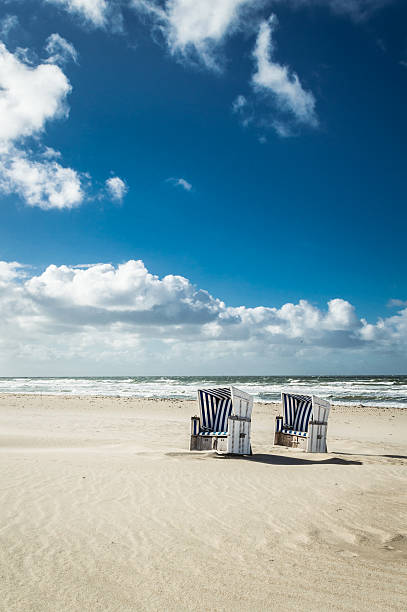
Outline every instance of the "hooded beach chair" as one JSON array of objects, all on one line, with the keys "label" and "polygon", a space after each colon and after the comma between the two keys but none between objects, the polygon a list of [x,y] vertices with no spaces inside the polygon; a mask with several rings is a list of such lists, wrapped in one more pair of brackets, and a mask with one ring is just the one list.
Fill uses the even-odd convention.
[{"label": "hooded beach chair", "polygon": [[248,394],[233,387],[205,389],[198,389],[198,403],[200,416],[191,417],[191,429],[190,450],[215,450],[221,454],[237,454],[242,455],[251,454],[250,432],[251,428],[251,416],[253,405],[253,397]]},{"label": "hooded beach chair", "polygon": [[313,395],[309,396],[282,392],[281,397],[283,416],[276,416],[274,444],[304,449],[307,452],[327,452],[326,438],[327,436],[327,423],[330,410],[330,402]]}]

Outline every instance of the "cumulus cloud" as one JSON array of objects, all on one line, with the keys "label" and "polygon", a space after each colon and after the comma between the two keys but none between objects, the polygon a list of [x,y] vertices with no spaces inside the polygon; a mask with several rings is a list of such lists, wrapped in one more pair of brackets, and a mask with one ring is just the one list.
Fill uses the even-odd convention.
[{"label": "cumulus cloud", "polygon": [[2,118],[0,125],[0,142],[16,140],[37,134],[43,130],[47,121],[67,114],[66,99],[72,88],[66,76],[58,66],[50,64],[43,64],[33,67],[18,59],[15,55],[8,51],[4,44],[0,42],[0,86],[1,90],[0,103],[0,114]]},{"label": "cumulus cloud", "polygon": [[110,197],[114,200],[118,201],[122,201],[128,190],[125,182],[121,178],[117,177],[112,177],[106,180],[106,188]]},{"label": "cumulus cloud", "polygon": [[0,287],[6,287],[14,280],[19,277],[21,270],[24,266],[17,262],[10,262],[0,261]]},{"label": "cumulus cloud", "polygon": [[172,54],[191,60],[196,59],[210,69],[219,70],[220,62],[218,54],[219,48],[228,36],[239,28],[242,16],[246,10],[257,8],[263,4],[262,0],[166,0],[164,6],[154,0],[132,0],[133,7],[148,13],[158,25],[165,37],[169,49]]},{"label": "cumulus cloud", "polygon": [[[84,197],[79,174],[73,169],[64,167],[55,161],[59,153],[46,147],[42,152],[35,153],[30,147],[24,146],[29,138],[36,137],[44,132],[47,122],[68,115],[66,99],[71,90],[71,85],[59,66],[48,63],[33,66],[7,50],[4,44],[0,42],[0,117],[0,190],[5,194],[17,193],[29,206],[38,206],[44,209],[57,208],[71,208],[81,203]],[[61,45],[70,46],[61,36],[59,41],[55,36],[49,39],[50,49],[61,52]]]},{"label": "cumulus cloud", "polygon": [[[276,18],[273,14],[267,21],[263,21],[260,26],[253,55],[256,63],[256,70],[252,77],[252,84],[255,91],[261,94],[270,95],[279,110],[290,115],[298,122],[315,127],[318,123],[315,108],[315,99],[312,93],[304,89],[296,73],[291,71],[288,67],[273,61],[272,57],[275,49],[272,39],[272,35],[278,23]],[[275,126],[280,135],[284,135],[281,128],[284,122],[279,122]]]},{"label": "cumulus cloud", "polygon": [[79,175],[75,170],[63,167],[55,161],[34,161],[27,158],[23,152],[16,152],[0,160],[0,190],[6,193],[16,193],[30,206],[37,206],[45,210],[53,208],[60,209],[72,208],[82,203],[84,196]]},{"label": "cumulus cloud", "polygon": [[407,349],[407,308],[403,308],[394,316],[386,318],[380,318],[376,324],[371,324],[363,319],[363,326],[361,330],[361,337],[374,345],[379,346],[384,350],[391,351],[398,347],[401,353]]},{"label": "cumulus cloud", "polygon": [[326,308],[320,308],[305,300],[276,307],[232,307],[195,286],[185,277],[170,274],[161,278],[148,272],[142,261],[129,261],[120,265],[104,264],[73,266],[49,266],[43,273],[30,274],[16,262],[0,262],[0,306],[2,313],[0,324],[0,364],[45,364],[43,373],[48,375],[56,360],[63,365],[80,359],[109,366],[120,362],[124,368],[138,363],[143,368],[148,362],[154,368],[177,364],[183,372],[193,364],[200,368],[222,363],[233,370],[234,363],[246,368],[263,367],[265,363],[288,363],[290,368],[318,363],[330,364],[370,362],[374,359],[383,360],[385,354],[406,361],[407,337],[407,307],[395,315],[370,324],[357,316],[354,308],[348,301],[338,298],[329,301]]},{"label": "cumulus cloud", "polygon": [[46,61],[49,63],[61,64],[62,65],[70,61],[77,63],[78,59],[78,54],[73,44],[69,42],[57,33],[53,33],[48,37],[46,46],[45,48],[49,56]]},{"label": "cumulus cloud", "polygon": [[187,181],[186,179],[182,178],[176,178],[172,177],[166,180],[170,183],[175,187],[179,187],[186,191],[191,191],[192,189],[192,184]]}]

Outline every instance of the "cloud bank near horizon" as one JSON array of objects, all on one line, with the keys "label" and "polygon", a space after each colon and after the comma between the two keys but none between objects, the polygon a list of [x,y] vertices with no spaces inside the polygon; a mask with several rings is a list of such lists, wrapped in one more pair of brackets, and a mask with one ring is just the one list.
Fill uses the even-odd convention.
[{"label": "cloud bank near horizon", "polygon": [[161,278],[149,272],[142,261],[131,260],[116,266],[106,262],[82,267],[49,265],[41,274],[29,274],[29,268],[16,262],[0,262],[0,306],[2,313],[0,325],[0,362],[4,375],[32,374],[49,375],[67,374],[126,373],[135,370],[139,373],[256,372],[269,373],[368,372],[384,368],[398,357],[401,371],[407,366],[407,307],[401,308],[395,314],[372,323],[358,317],[352,304],[341,298],[332,298],[325,308],[320,308],[303,299],[277,307],[229,306],[203,289],[197,288],[184,276],[168,275]]}]

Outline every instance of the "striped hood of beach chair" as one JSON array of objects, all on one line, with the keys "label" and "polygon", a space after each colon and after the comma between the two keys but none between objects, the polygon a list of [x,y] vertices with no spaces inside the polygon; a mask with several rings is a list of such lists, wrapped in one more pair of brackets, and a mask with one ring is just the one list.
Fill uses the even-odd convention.
[{"label": "striped hood of beach chair", "polygon": [[283,429],[290,430],[294,432],[308,432],[308,427],[312,412],[312,397],[295,394],[290,394],[282,393],[283,415]]},{"label": "striped hood of beach chair", "polygon": [[200,433],[221,432],[227,433],[228,428],[228,418],[231,414],[232,410],[232,401],[230,388],[218,388],[216,389],[204,389],[198,391],[200,410]]}]

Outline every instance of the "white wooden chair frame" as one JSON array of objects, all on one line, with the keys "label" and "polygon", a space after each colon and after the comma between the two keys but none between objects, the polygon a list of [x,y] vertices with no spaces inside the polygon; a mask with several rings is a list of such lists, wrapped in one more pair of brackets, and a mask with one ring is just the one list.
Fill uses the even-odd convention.
[{"label": "white wooden chair frame", "polygon": [[253,397],[250,395],[232,386],[222,389],[230,389],[231,409],[230,414],[227,419],[227,426],[223,432],[206,432],[202,430],[202,421],[203,409],[200,392],[210,393],[211,390],[205,389],[198,390],[198,401],[199,411],[201,416],[195,416],[191,418],[191,427],[190,450],[214,450],[219,454],[231,454],[244,455],[251,454],[251,442],[250,438],[251,430],[251,417],[253,406]]},{"label": "white wooden chair frame", "polygon": [[[275,427],[274,444],[279,445],[302,449],[308,452],[327,453],[327,428],[329,415],[331,406],[328,401],[313,395],[307,396],[312,403],[312,407],[308,423],[305,431],[296,431],[289,426],[292,425],[285,422],[285,416],[277,416]],[[294,394],[282,391],[281,396],[283,414],[285,413],[284,404],[284,395],[291,397],[299,397]]]}]

